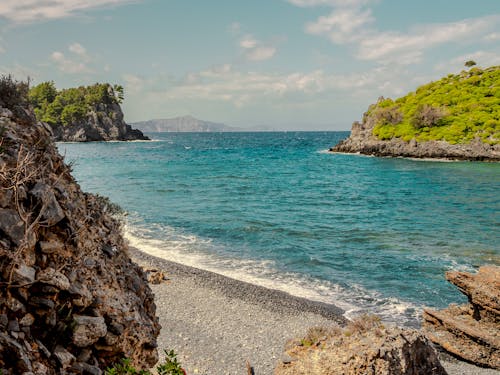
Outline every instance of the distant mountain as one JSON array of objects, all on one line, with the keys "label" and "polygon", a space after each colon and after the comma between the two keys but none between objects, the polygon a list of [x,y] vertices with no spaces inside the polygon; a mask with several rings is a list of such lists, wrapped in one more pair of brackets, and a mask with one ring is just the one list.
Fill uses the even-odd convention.
[{"label": "distant mountain", "polygon": [[227,132],[242,131],[243,129],[238,128],[225,125],[225,124],[210,122],[197,119],[191,116],[185,116],[168,119],[156,119],[133,123],[132,126],[144,132]]}]

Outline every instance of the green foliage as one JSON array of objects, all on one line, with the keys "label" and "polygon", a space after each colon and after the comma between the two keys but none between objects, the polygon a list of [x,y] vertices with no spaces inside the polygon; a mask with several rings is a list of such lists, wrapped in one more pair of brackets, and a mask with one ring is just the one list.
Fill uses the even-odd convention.
[{"label": "green foliage", "polygon": [[453,144],[462,143],[468,143],[478,136],[484,143],[495,144],[500,143],[500,65],[484,69],[474,67],[457,75],[449,75],[441,80],[424,85],[403,97],[395,100],[381,98],[376,104],[370,106],[365,116],[365,122],[369,119],[375,123],[373,134],[384,141],[393,138],[400,138],[406,141],[413,139],[418,141],[443,140]]},{"label": "green foliage", "polygon": [[11,75],[0,75],[0,106],[13,110],[17,106],[23,107],[27,104],[28,98],[29,82],[19,81],[15,80]]},{"label": "green foliage", "polygon": [[65,89],[58,91],[55,87],[54,82],[44,82],[32,88],[29,92],[29,101],[33,105],[35,113],[38,119],[53,125],[59,124],[66,126],[83,120],[91,110],[99,114],[107,109],[105,107],[113,104],[120,104],[123,100],[123,87],[119,85],[101,84],[97,83],[90,86]]},{"label": "green foliage", "polygon": [[467,67],[471,67],[476,65],[476,62],[472,60],[467,60],[469,61],[466,61],[464,65]]},{"label": "green foliage", "polygon": [[[185,375],[185,372],[182,368],[176,357],[177,357],[174,351],[173,350],[169,351],[165,351],[165,362],[157,366],[156,370],[158,375]],[[106,369],[104,373],[106,375],[152,375],[151,371],[143,370],[138,370],[134,368],[131,364],[131,360],[127,358],[121,360],[118,364],[116,364],[111,367]]]},{"label": "green foliage", "polygon": [[161,364],[157,368],[158,375],[185,375],[185,373],[177,359],[175,353],[172,349],[170,352],[165,351],[166,358],[165,359],[165,363]]}]

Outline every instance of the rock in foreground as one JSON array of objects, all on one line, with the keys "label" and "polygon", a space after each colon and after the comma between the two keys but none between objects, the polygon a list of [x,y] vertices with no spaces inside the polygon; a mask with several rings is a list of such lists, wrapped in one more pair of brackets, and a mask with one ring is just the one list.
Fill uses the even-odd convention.
[{"label": "rock in foreground", "polygon": [[[12,110],[0,108],[0,227],[0,371],[3,375],[26,374],[101,374],[103,369],[125,357],[131,358],[133,364],[140,368],[148,368],[157,362],[156,339],[160,330],[152,293],[147,283],[145,273],[130,260],[118,223],[106,213],[106,208],[97,197],[82,192],[58,153],[45,124],[37,123],[31,111],[17,107]],[[12,113],[23,113],[21,119]]]},{"label": "rock in foreground", "polygon": [[469,299],[469,304],[461,306],[453,305],[446,309],[438,311],[430,310],[424,310],[424,329],[427,337],[454,355],[477,365],[500,369],[500,267],[494,266],[482,266],[477,274],[455,271],[446,273],[447,280],[457,286]]},{"label": "rock in foreground", "polygon": [[375,317],[365,316],[351,323],[343,330],[339,328],[329,329],[311,329],[305,339],[293,341],[287,345],[287,353],[282,361],[275,370],[275,375],[325,375],[329,374],[348,375],[356,375],[360,374],[371,375],[435,375],[446,374],[438,359],[437,355],[427,338],[415,330],[392,328],[386,328]]}]

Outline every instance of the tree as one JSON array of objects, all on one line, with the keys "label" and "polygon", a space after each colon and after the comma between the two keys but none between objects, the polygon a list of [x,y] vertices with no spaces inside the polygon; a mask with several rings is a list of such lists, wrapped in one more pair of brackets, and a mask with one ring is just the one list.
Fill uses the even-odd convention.
[{"label": "tree", "polygon": [[471,60],[467,60],[469,61],[466,61],[464,65],[469,68],[473,66],[477,65],[475,61]]}]

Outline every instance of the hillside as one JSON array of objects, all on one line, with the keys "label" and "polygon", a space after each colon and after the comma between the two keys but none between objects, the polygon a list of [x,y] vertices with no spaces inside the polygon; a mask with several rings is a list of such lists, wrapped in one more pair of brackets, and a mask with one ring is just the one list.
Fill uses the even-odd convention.
[{"label": "hillside", "polygon": [[169,119],[156,119],[140,122],[133,123],[132,125],[144,132],[218,132],[239,131],[240,129],[228,126],[224,124],[200,120],[190,116],[183,116]]},{"label": "hillside", "polygon": [[124,122],[123,115],[120,105],[123,99],[123,88],[117,85],[103,84],[97,83],[91,86],[65,89],[58,91],[55,87],[53,82],[44,82],[30,89],[29,94],[29,100],[34,109],[37,119],[50,125],[55,141],[101,141],[120,140],[124,141],[135,140],[147,140],[140,130],[134,129]]},{"label": "hillside", "polygon": [[382,98],[368,108],[361,123],[357,122],[353,123],[351,137],[331,149],[332,151],[351,152],[387,156],[437,157],[476,160],[500,160],[500,66],[496,66],[485,69],[474,68],[456,75],[451,74],[437,81],[421,86],[415,91],[395,100]]}]

